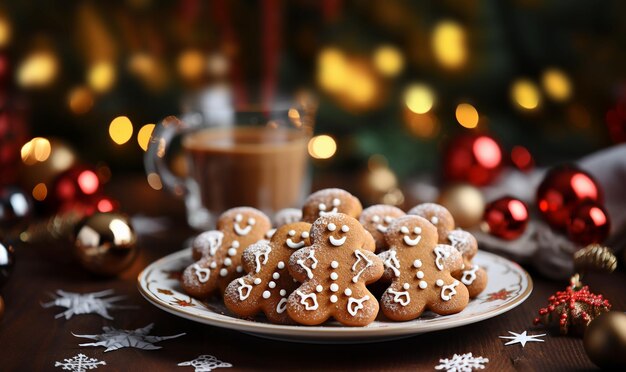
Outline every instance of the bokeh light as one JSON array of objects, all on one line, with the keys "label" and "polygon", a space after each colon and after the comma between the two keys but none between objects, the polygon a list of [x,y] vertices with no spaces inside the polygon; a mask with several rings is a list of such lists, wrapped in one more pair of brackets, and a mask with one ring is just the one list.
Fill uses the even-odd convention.
[{"label": "bokeh light", "polygon": [[332,47],[329,47],[322,50],[319,54],[317,60],[317,80],[321,88],[331,93],[337,92],[342,89],[345,85],[346,78],[348,74],[348,69],[346,65],[346,58],[340,50]]},{"label": "bokeh light", "polygon": [[379,166],[371,170],[368,176],[368,182],[372,189],[376,191],[382,192],[386,192],[393,188],[397,187],[397,177],[388,167],[384,166]]},{"label": "bokeh light", "polygon": [[479,120],[479,116],[478,112],[475,107],[470,104],[466,103],[462,103],[457,106],[455,114],[457,120],[460,125],[466,128],[475,128],[478,124]]},{"label": "bokeh light", "polygon": [[109,127],[109,134],[111,138],[116,144],[121,145],[129,141],[132,136],[133,132],[133,127],[132,123],[128,117],[124,116],[119,116],[112,120]]},{"label": "bokeh light", "polygon": [[21,147],[21,157],[23,162],[28,165],[32,165],[38,162],[43,162],[47,160],[51,153],[51,145],[48,139],[40,137],[35,137]]},{"label": "bokeh light", "polygon": [[92,92],[86,87],[77,87],[72,90],[69,95],[68,102],[71,111],[75,114],[83,114],[88,112],[92,108],[94,101]]},{"label": "bokeh light", "polygon": [[527,110],[533,110],[537,108],[540,104],[540,93],[535,83],[527,79],[518,79],[512,84],[511,91],[511,96],[514,102],[520,107]]},{"label": "bokeh light", "polygon": [[155,190],[161,190],[163,186],[159,175],[155,173],[151,173],[147,175],[147,181],[150,187],[154,189]]},{"label": "bokeh light", "polygon": [[405,115],[405,121],[408,128],[413,135],[419,138],[428,139],[433,138],[439,134],[440,129],[440,125],[436,117],[432,113],[420,114],[416,114],[410,110],[406,110]]},{"label": "bokeh light", "polygon": [[56,57],[51,52],[43,51],[38,51],[31,54],[24,59],[17,69],[17,81],[19,85],[23,87],[36,88],[44,87],[52,82],[55,78],[57,73],[58,65]]},{"label": "bokeh light", "polygon": [[6,47],[9,43],[11,39],[12,33],[12,29],[11,24],[9,20],[5,14],[0,14],[0,47]]},{"label": "bokeh light", "polygon": [[571,96],[572,90],[570,81],[567,75],[559,69],[551,68],[544,71],[542,78],[542,84],[547,96],[548,96],[556,101],[561,102],[568,100]]},{"label": "bokeh light", "polygon": [[47,186],[43,183],[39,183],[33,188],[32,193],[32,195],[34,199],[38,201],[42,201],[46,199],[48,193]]},{"label": "bokeh light", "polygon": [[332,157],[336,153],[337,147],[336,141],[332,137],[328,135],[319,135],[310,139],[308,143],[308,151],[311,156],[316,159],[327,159]]},{"label": "bokeh light", "polygon": [[404,66],[404,61],[402,53],[396,47],[389,45],[384,45],[377,48],[374,53],[373,58],[374,65],[376,68],[382,75],[392,77],[398,75],[402,70]]},{"label": "bokeh light", "polygon": [[193,49],[189,49],[182,52],[179,56],[177,64],[179,74],[183,79],[192,81],[201,78],[205,70],[206,66],[206,59],[203,53],[198,50]]},{"label": "bokeh light", "polygon": [[93,171],[89,170],[84,170],[79,174],[77,178],[77,182],[80,188],[84,194],[89,195],[94,194],[99,188],[100,184],[99,180],[97,176]]},{"label": "bokeh light", "polygon": [[457,22],[446,20],[438,23],[433,30],[431,41],[434,55],[437,61],[445,68],[456,69],[464,65],[466,61],[467,57],[466,35],[464,30]]},{"label": "bokeh light", "polygon": [[404,97],[406,106],[413,112],[419,114],[423,114],[431,110],[434,104],[435,99],[434,94],[431,89],[427,86],[423,84],[412,84],[405,89]]},{"label": "bokeh light", "polygon": [[524,171],[530,170],[534,165],[534,161],[532,156],[530,152],[525,147],[517,145],[512,148],[511,153],[511,160],[514,165],[519,169]]},{"label": "bokeh light", "polygon": [[91,88],[95,91],[100,93],[104,93],[112,88],[115,82],[116,78],[116,71],[115,67],[112,62],[106,61],[101,61],[94,64],[89,68],[87,78],[88,83]]},{"label": "bokeh light", "polygon": [[473,151],[477,160],[480,164],[486,168],[495,168],[500,164],[502,157],[501,151],[499,145],[491,138],[486,136],[482,136],[477,138],[473,146]]},{"label": "bokeh light", "polygon": [[138,132],[137,136],[137,140],[139,145],[143,151],[147,151],[148,145],[153,131],[155,127],[155,124],[147,124],[143,126],[142,126]]}]

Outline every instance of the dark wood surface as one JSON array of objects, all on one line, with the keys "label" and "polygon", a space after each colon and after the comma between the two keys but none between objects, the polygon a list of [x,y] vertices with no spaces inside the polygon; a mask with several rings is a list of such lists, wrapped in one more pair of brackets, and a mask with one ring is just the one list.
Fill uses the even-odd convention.
[{"label": "dark wood surface", "polygon": [[[192,371],[192,367],[177,367],[178,363],[193,359],[202,354],[209,354],[233,365],[231,369],[217,369],[217,371],[244,370],[433,370],[439,359],[469,352],[489,359],[486,370],[585,370],[595,368],[584,352],[581,338],[560,336],[551,331],[543,343],[530,342],[523,349],[521,345],[504,346],[505,341],[497,337],[510,331],[536,333],[544,333],[544,329],[532,326],[532,321],[539,307],[544,306],[549,295],[565,287],[565,282],[549,281],[531,272],[535,288],[529,299],[513,310],[495,318],[459,328],[388,342],[351,345],[315,345],[272,341],[179,318],[158,309],[143,299],[136,288],[136,276],[146,265],[164,255],[180,249],[192,232],[184,226],[181,206],[158,193],[145,190],[142,185],[140,196],[134,199],[132,188],[125,188],[120,198],[127,211],[157,214],[163,211],[178,217],[169,219],[172,224],[165,232],[139,236],[140,255],[131,268],[116,278],[99,278],[85,272],[71,258],[70,243],[23,245],[17,247],[17,266],[10,280],[1,291],[7,305],[4,317],[0,322],[0,371],[17,371],[61,370],[54,367],[54,363],[81,353],[108,363],[96,370],[126,370],[145,371],[168,370]],[[136,305],[137,309],[111,310],[114,320],[107,320],[97,315],[79,315],[67,320],[54,318],[63,308],[42,308],[41,303],[51,300],[49,294],[58,289],[73,292],[94,292],[110,288],[127,297],[121,304]],[[99,334],[104,325],[128,330],[143,327],[153,322],[155,326],[152,334],[164,336],[185,332],[186,336],[158,343],[163,349],[151,351],[127,348],[105,353],[102,347],[78,347],[79,343],[88,341],[73,336],[72,332],[82,334]],[[625,311],[626,305],[626,273],[619,271],[613,274],[589,276],[586,281],[592,289],[603,294],[611,300],[615,310]]]}]

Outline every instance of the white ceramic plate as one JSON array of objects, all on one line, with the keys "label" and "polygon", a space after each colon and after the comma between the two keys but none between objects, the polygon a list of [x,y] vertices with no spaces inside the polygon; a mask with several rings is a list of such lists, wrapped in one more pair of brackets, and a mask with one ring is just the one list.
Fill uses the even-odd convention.
[{"label": "white ceramic plate", "polygon": [[262,337],[290,341],[314,343],[356,343],[371,342],[408,337],[428,332],[458,327],[490,318],[510,310],[522,303],[532,292],[532,281],[528,273],[517,264],[500,256],[482,251],[474,258],[474,262],[487,270],[489,278],[487,288],[460,313],[441,317],[431,313],[426,313],[418,319],[404,322],[392,322],[381,317],[367,327],[345,327],[334,321],[328,322],[320,326],[291,326],[270,324],[260,317],[254,320],[236,318],[219,299],[203,302],[190,297],[183,292],[179,284],[179,276],[183,269],[192,263],[190,248],[169,255],[151,264],[138,275],[138,286],[141,293],[149,302],[166,311],[178,316],[209,325],[232,329]]}]

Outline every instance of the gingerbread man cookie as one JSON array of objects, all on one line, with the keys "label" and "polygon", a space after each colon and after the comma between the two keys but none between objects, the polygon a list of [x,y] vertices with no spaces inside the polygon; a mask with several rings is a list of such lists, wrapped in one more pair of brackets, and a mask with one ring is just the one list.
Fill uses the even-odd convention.
[{"label": "gingerbread man cookie", "polygon": [[289,271],[294,278],[303,283],[289,297],[287,305],[289,316],[298,323],[309,325],[321,324],[331,317],[348,326],[364,326],[372,322],[377,316],[379,305],[373,294],[365,286],[379,279],[383,273],[383,263],[373,252],[373,247],[367,247],[366,231],[357,220],[343,213],[333,213],[317,218],[311,229],[311,246],[302,248],[293,254],[289,261]]},{"label": "gingerbread man cookie", "polygon": [[325,216],[332,213],[344,213],[354,218],[358,218],[362,210],[362,206],[360,201],[350,193],[344,190],[336,188],[330,188],[318,191],[312,194],[306,199],[302,209],[302,220],[306,222],[313,223],[319,217]]},{"label": "gingerbread man cookie", "polygon": [[463,283],[468,289],[470,298],[476,298],[486,287],[488,278],[485,270],[472,262],[473,257],[475,256],[478,250],[478,245],[474,236],[470,233],[464,230],[456,229],[449,232],[447,236],[448,245],[449,244],[460,252],[463,258],[464,266],[461,270],[452,271],[452,275]]},{"label": "gingerbread man cookie", "polygon": [[311,224],[303,222],[296,222],[281,226],[276,231],[269,242],[260,241],[250,246],[243,252],[242,261],[244,269],[248,274],[234,280],[229,284],[224,293],[224,304],[233,312],[241,316],[252,316],[262,311],[270,322],[280,324],[289,324],[293,322],[286,311],[287,298],[300,283],[295,282],[289,273],[287,266],[290,256],[297,250],[310,244],[309,233]]},{"label": "gingerbread man cookie", "polygon": [[286,208],[281,210],[280,210],[275,214],[274,218],[275,226],[279,227],[286,224],[302,221],[302,210],[294,208]]},{"label": "gingerbread man cookie", "polygon": [[[205,298],[215,293],[218,288],[222,290],[234,279],[244,274],[241,264],[241,252],[250,245],[264,238],[266,233],[271,227],[270,219],[262,212],[256,209],[248,207],[238,207],[226,211],[220,216],[217,226],[217,232],[213,232],[213,236],[220,236],[220,239],[207,238],[201,234],[194,241],[194,257],[201,255],[201,259],[186,268],[183,274],[181,284],[186,293],[194,297]],[[195,244],[199,238],[202,243]],[[206,246],[203,242],[210,242]]]},{"label": "gingerbread man cookie", "polygon": [[394,219],[405,215],[404,211],[394,206],[381,204],[377,204],[369,207],[363,210],[359,218],[360,222],[364,227],[372,236],[375,241],[376,251],[379,252],[387,248],[384,236],[388,226]]},{"label": "gingerbread man cookie", "polygon": [[453,217],[449,211],[444,207],[438,204],[432,203],[424,203],[416,206],[409,210],[406,214],[419,216],[427,220],[436,226],[440,244],[446,244],[448,232],[455,228],[455,222]]},{"label": "gingerbread man cookie", "polygon": [[396,219],[389,225],[385,235],[389,250],[381,254],[386,269],[392,277],[392,282],[381,298],[381,308],[384,314],[390,319],[398,321],[404,321],[417,318],[427,309],[441,315],[453,314],[462,311],[467,305],[469,301],[468,289],[458,280],[452,277],[451,271],[459,270],[463,264],[462,257],[457,250],[449,246],[437,244],[438,239],[437,230],[433,224],[424,218],[413,215],[408,215]]}]

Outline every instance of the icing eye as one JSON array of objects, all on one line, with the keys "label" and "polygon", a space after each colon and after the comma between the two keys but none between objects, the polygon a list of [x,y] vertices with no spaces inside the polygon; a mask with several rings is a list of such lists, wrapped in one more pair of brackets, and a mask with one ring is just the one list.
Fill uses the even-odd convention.
[{"label": "icing eye", "polygon": [[422,230],[420,227],[415,227],[414,230],[413,230],[415,234],[421,234]]},{"label": "icing eye", "polygon": [[301,237],[305,239],[309,237],[309,232],[305,231],[301,233]]},{"label": "icing eye", "polygon": [[342,230],[345,234],[346,233],[350,230],[349,227],[350,226],[344,225],[343,225],[341,229],[341,232]]},{"label": "icing eye", "polygon": [[231,245],[233,246],[231,247],[238,248],[240,246],[239,242],[236,240],[234,240]]},{"label": "icing eye", "polygon": [[290,230],[288,233],[288,235],[292,237],[295,236],[296,232],[295,230]]},{"label": "icing eye", "polygon": [[389,216],[385,216],[384,219],[384,221],[388,224],[392,222],[393,218]]},{"label": "icing eye", "polygon": [[332,232],[336,230],[336,225],[333,223],[329,223],[327,227],[328,230]]},{"label": "icing eye", "polygon": [[378,215],[374,215],[372,218],[372,222],[376,223],[380,222],[381,218]]},{"label": "icing eye", "polygon": [[342,203],[341,202],[338,198],[334,198],[332,202],[333,206],[337,207],[338,206]]},{"label": "icing eye", "polygon": [[248,220],[248,224],[253,226],[253,224],[254,226],[256,222],[254,218],[249,218]]},{"label": "icing eye", "polygon": [[436,225],[437,223],[438,225],[439,220],[437,216],[432,216],[431,219],[431,223]]},{"label": "icing eye", "polygon": [[237,214],[235,217],[235,221],[237,222],[241,222],[243,220],[243,216],[241,214]]},{"label": "icing eye", "polygon": [[402,226],[400,230],[401,232],[405,234],[409,234],[409,230],[406,226]]},{"label": "icing eye", "polygon": [[320,203],[318,206],[319,210],[325,211],[326,209],[326,205],[324,203]]}]

